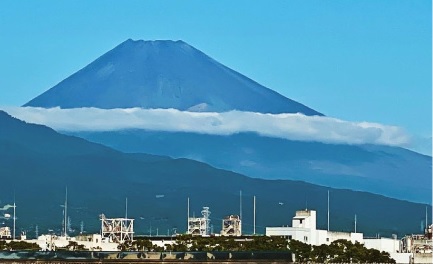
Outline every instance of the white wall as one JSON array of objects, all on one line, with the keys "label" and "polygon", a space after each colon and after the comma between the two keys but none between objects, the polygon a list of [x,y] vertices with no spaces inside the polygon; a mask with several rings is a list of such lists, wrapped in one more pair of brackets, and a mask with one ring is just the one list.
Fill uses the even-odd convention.
[{"label": "white wall", "polygon": [[93,234],[90,240],[81,241],[83,240],[78,240],[74,237],[64,237],[53,235],[42,235],[37,238],[38,239],[28,240],[25,241],[32,243],[35,243],[39,245],[43,251],[47,251],[54,250],[59,247],[64,247],[68,246],[70,241],[74,241],[79,245],[83,245],[87,249],[91,250],[114,251],[120,250],[117,248],[118,244],[114,243],[102,242],[101,235],[99,234]]},{"label": "white wall", "polygon": [[394,259],[397,262],[395,263],[408,264],[410,263],[410,259],[412,255],[411,253],[390,253],[390,257]]},{"label": "white wall", "polygon": [[413,257],[414,257],[414,263],[432,263],[432,253],[415,253]]},{"label": "white wall", "polygon": [[366,248],[375,249],[379,250],[380,251],[384,251],[390,253],[395,253],[400,250],[399,249],[399,240],[390,238],[370,238],[368,239],[364,239],[364,244]]},{"label": "white wall", "polygon": [[298,240],[302,242],[310,244],[314,244],[316,239],[315,234],[313,236],[311,230],[307,228],[282,227],[266,227],[266,231],[265,232],[266,236],[281,236],[286,237],[289,239],[293,239]]},{"label": "white wall", "polygon": [[344,232],[340,232],[328,231],[327,234],[329,238],[329,242],[328,244],[336,240],[342,239],[346,240],[351,241],[351,237],[350,233]]},{"label": "white wall", "polygon": [[176,242],[175,238],[174,240],[151,240],[152,244],[157,246],[162,247],[165,249],[166,247],[166,245],[172,245],[176,243]]},{"label": "white wall", "polygon": [[364,240],[363,233],[350,233],[351,241],[353,243],[358,242],[362,244],[364,243]]}]

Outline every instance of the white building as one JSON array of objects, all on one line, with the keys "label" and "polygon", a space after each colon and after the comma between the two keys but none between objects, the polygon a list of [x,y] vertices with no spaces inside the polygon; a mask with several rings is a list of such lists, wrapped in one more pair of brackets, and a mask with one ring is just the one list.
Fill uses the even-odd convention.
[{"label": "white building", "polygon": [[103,239],[100,234],[94,234],[83,236],[83,235],[75,237],[63,236],[59,236],[51,234],[40,235],[37,239],[27,240],[25,241],[31,243],[36,243],[44,251],[54,251],[60,248],[67,248],[70,244],[70,242],[74,242],[78,245],[82,245],[85,249],[93,251],[118,251],[118,243],[109,242]]},{"label": "white building", "polygon": [[296,211],[296,215],[292,219],[292,227],[266,227],[266,236],[281,236],[286,238],[289,240],[293,239],[312,245],[330,244],[332,242],[336,240],[341,239],[349,240],[353,243],[358,242],[363,244],[363,233],[334,232],[325,230],[318,230],[316,227],[316,210],[303,210],[299,211]]},{"label": "white building", "polygon": [[429,225],[425,231],[425,234],[409,235],[402,238],[400,246],[400,252],[408,252],[411,256],[411,263],[433,263],[433,252],[432,229],[432,225]]},{"label": "white building", "polygon": [[9,227],[5,226],[6,227],[0,227],[0,238],[3,239],[10,239],[12,238],[11,233],[11,231]]},{"label": "white building", "polygon": [[[427,259],[431,262],[431,238],[430,241],[430,251],[426,250],[425,253],[423,252],[417,255],[409,250],[402,250],[402,243],[398,240],[396,236],[392,238],[364,238],[363,233],[343,232],[339,232],[323,230],[318,230],[316,227],[316,211],[312,210],[304,210],[300,211],[296,211],[296,215],[292,218],[292,226],[274,227],[266,227],[266,235],[284,237],[289,240],[294,239],[308,244],[317,246],[324,244],[328,245],[334,241],[340,239],[350,240],[353,243],[358,242],[362,244],[367,248],[388,252],[393,259],[398,263],[425,263],[423,259]],[[413,238],[406,241],[406,248],[410,248],[415,243]],[[429,247],[424,245],[428,243],[425,240],[418,243],[422,245],[422,249]],[[430,254],[428,259],[427,254]]]}]

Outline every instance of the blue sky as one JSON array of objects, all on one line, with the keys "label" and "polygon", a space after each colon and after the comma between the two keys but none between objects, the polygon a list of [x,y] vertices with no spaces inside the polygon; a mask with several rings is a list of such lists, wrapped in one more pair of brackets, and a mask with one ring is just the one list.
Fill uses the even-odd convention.
[{"label": "blue sky", "polygon": [[0,106],[19,106],[48,89],[126,39],[182,39],[227,66],[280,93],[329,116],[351,121],[366,121],[400,126],[416,136],[430,137],[432,124],[432,9],[430,0],[416,0],[310,1],[306,0],[294,1],[117,1],[8,1],[0,1]]}]

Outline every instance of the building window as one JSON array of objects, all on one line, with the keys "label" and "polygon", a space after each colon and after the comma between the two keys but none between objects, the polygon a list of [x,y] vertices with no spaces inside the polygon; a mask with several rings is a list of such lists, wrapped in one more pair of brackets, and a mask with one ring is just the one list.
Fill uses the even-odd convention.
[{"label": "building window", "polygon": [[329,242],[329,238],[326,238],[326,241]]},{"label": "building window", "polygon": [[304,241],[307,242],[308,241],[308,237],[306,236],[304,236]]},{"label": "building window", "polygon": [[292,235],[289,235],[288,238],[288,240],[291,240],[292,239]]},{"label": "building window", "polygon": [[300,224],[302,224],[303,220],[304,219],[300,219]]}]

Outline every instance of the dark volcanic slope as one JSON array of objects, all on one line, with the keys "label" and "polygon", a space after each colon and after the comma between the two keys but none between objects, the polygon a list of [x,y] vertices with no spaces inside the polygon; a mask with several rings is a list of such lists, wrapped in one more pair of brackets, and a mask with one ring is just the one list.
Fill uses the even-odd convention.
[{"label": "dark volcanic slope", "polygon": [[41,95],[28,102],[25,106],[74,108],[83,107],[94,107],[107,109],[136,107],[149,108],[173,108],[181,110],[221,112],[231,110],[236,110],[269,113],[303,113],[307,115],[321,115],[321,114],[299,103],[289,99],[259,84],[237,72],[232,70],[212,59],[200,51],[181,41],[139,41],[127,40],[102,56],[81,70],[72,75]]},{"label": "dark volcanic slope", "polygon": [[356,145],[328,144],[316,142],[306,142],[266,137],[251,133],[241,133],[225,136],[178,132],[169,132],[138,130],[126,130],[124,131],[87,132],[71,133],[91,141],[103,144],[124,152],[141,153],[148,153],[158,155],[166,155],[177,158],[182,157],[199,160],[216,167],[263,179],[280,179],[301,180],[320,185],[366,191],[404,200],[419,202],[432,203],[432,158],[405,149],[394,147],[367,145]]},{"label": "dark volcanic slope", "polygon": [[[79,221],[84,221],[86,230],[95,232],[99,229],[98,214],[103,213],[108,216],[117,217],[124,215],[124,199],[128,197],[128,216],[136,218],[135,231],[139,234],[148,233],[150,225],[161,232],[175,228],[180,232],[185,231],[186,205],[187,196],[191,197],[191,213],[198,215],[202,206],[210,206],[212,213],[212,221],[215,231],[219,231],[222,216],[238,213],[238,192],[242,189],[244,200],[244,231],[252,231],[252,196],[257,195],[257,223],[259,232],[263,232],[265,226],[277,226],[289,224],[295,210],[302,209],[308,200],[308,207],[318,210],[318,226],[324,228],[326,221],[326,195],[328,188],[297,181],[278,181],[254,179],[228,171],[216,169],[203,163],[185,159],[171,159],[159,156],[132,154],[126,154],[74,137],[62,135],[44,126],[28,124],[11,117],[4,112],[0,112],[0,207],[13,200],[14,189],[16,194],[18,221],[18,229],[28,230],[30,236],[34,234],[35,225],[39,225],[39,233],[45,233],[49,227],[60,231],[62,218],[62,205],[64,198],[64,188],[68,185],[69,201],[69,210],[73,228],[79,229]],[[394,233],[401,234],[418,232],[420,220],[424,219],[425,205],[407,202],[367,193],[347,190],[331,189],[331,229],[336,230],[351,230],[353,226],[353,215],[357,213],[359,230],[371,235],[378,233],[383,235]]]}]

